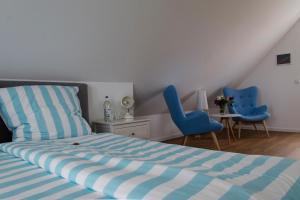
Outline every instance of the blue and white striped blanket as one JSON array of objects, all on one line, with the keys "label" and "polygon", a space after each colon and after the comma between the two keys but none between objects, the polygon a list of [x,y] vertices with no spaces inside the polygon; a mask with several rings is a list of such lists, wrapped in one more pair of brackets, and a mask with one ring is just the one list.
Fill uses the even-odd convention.
[{"label": "blue and white striped blanket", "polygon": [[32,165],[25,161],[12,155],[6,153],[0,152],[0,199],[25,199],[29,200],[46,199],[52,200],[57,199],[73,200],[74,199],[105,199],[110,198],[101,194],[85,188],[76,184],[69,182],[63,178],[51,174],[46,172],[42,169],[36,166]]},{"label": "blue and white striped blanket", "polygon": [[[159,143],[120,136],[108,133],[59,140],[36,142],[20,142],[8,143],[0,145],[0,150],[22,159],[42,168],[46,171],[82,186],[113,198],[134,199],[198,199],[205,200],[222,199],[226,200],[261,199],[300,199],[300,162],[284,158],[227,153]],[[81,145],[71,145],[75,142]]]}]

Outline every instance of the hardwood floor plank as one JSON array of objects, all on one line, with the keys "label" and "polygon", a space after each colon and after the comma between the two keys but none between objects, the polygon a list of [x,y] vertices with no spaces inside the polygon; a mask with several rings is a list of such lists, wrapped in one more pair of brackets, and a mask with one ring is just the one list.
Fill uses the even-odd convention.
[{"label": "hardwood floor plank", "polygon": [[[261,131],[243,130],[243,132],[240,139],[235,142],[228,144],[228,140],[226,130],[220,133],[216,133],[220,146],[223,151],[240,153],[249,154],[254,154],[276,156],[287,157],[300,160],[300,133],[276,132],[269,131],[271,137],[266,137],[265,132]],[[188,146],[211,149],[215,150],[215,146],[208,134],[198,137],[190,137],[189,139]],[[165,143],[176,144],[183,144],[183,137],[179,137],[181,138],[177,138],[165,141]]]}]

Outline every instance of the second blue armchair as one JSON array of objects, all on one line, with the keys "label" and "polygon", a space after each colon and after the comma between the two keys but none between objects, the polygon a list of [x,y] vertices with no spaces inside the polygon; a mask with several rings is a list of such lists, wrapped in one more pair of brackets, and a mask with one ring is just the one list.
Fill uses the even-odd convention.
[{"label": "second blue armchair", "polygon": [[261,106],[257,106],[258,88],[254,86],[243,89],[224,88],[224,96],[226,97],[230,97],[230,96],[234,97],[234,104],[231,106],[229,106],[229,112],[233,114],[240,114],[241,116],[237,118],[234,119],[239,128],[238,132],[240,137],[242,123],[252,124],[257,131],[256,123],[257,124],[261,124],[264,126],[267,136],[269,136],[269,135],[265,120],[267,120],[270,116],[269,112],[268,114],[268,109],[266,105]]},{"label": "second blue armchair", "polygon": [[184,142],[185,146],[187,142],[188,136],[193,135],[199,135],[207,133],[211,133],[213,139],[218,150],[220,150],[220,148],[215,132],[223,130],[223,125],[218,122],[214,120],[209,118],[208,113],[200,111],[196,111],[186,114],[184,111],[175,87],[176,86],[170,85],[164,91],[164,98],[170,112],[172,119],[176,125],[178,127],[185,137]]}]

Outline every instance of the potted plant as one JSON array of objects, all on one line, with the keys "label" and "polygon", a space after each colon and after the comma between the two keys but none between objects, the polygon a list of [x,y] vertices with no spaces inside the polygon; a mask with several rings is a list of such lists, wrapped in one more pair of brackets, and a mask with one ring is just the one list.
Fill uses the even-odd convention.
[{"label": "potted plant", "polygon": [[225,112],[226,107],[227,105],[231,105],[235,102],[233,100],[235,99],[232,97],[217,96],[214,102],[215,104],[215,105],[219,106],[220,112],[222,114],[226,113]]}]

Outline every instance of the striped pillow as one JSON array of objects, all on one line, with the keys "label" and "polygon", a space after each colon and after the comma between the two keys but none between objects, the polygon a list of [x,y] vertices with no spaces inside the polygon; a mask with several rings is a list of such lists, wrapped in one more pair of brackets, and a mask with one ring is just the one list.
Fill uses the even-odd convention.
[{"label": "striped pillow", "polygon": [[0,88],[0,113],[2,118],[9,130],[13,131],[13,141],[19,141],[42,140],[55,139],[73,137],[90,134],[91,130],[86,120],[82,117],[82,113],[79,100],[77,94],[79,90],[78,87],[47,85],[34,85],[32,86],[23,86],[4,88]]}]

